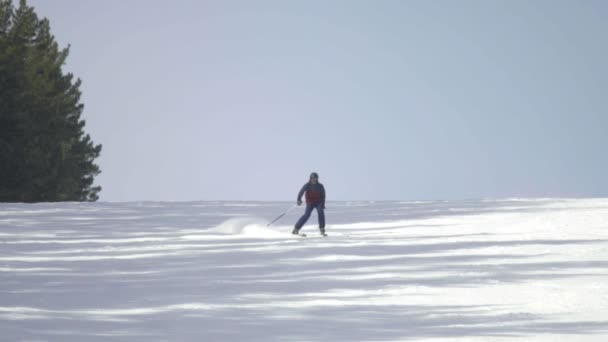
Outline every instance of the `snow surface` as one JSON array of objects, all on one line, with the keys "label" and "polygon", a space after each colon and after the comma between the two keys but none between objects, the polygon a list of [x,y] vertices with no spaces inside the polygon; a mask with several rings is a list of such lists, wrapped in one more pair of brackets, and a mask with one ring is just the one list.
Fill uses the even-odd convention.
[{"label": "snow surface", "polygon": [[182,202],[22,204],[0,204],[0,341],[272,341],[276,340],[323,341],[607,341],[608,333],[608,199],[511,199],[507,200],[327,203],[328,238],[318,236],[315,213],[303,230],[310,236],[306,238],[290,236],[291,227],[303,210],[293,210],[275,225],[267,228],[265,224],[289,208],[290,203],[244,202]]}]

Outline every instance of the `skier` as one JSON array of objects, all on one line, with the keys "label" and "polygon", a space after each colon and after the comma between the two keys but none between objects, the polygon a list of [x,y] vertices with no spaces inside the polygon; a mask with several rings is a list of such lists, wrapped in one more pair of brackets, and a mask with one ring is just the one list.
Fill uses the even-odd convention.
[{"label": "skier", "polygon": [[306,193],[305,197],[306,203],[306,209],[304,214],[296,223],[292,234],[299,234],[299,231],[309,218],[314,208],[317,210],[319,228],[321,235],[326,236],[325,229],[325,218],[324,214],[325,206],[325,191],[324,186],[318,182],[319,175],[315,172],[311,172],[309,181],[303,186],[298,194],[297,201],[298,206],[302,204],[302,194]]}]

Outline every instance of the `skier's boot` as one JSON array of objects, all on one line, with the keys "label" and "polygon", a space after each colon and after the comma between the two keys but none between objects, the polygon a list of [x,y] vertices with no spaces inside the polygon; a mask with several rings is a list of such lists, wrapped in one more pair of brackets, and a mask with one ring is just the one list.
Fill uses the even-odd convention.
[{"label": "skier's boot", "polygon": [[324,229],[322,228],[320,228],[320,234],[323,236],[327,236],[327,234],[326,234]]},{"label": "skier's boot", "polygon": [[297,235],[302,237],[306,237],[306,234],[302,233],[299,233],[299,229],[295,228],[294,229],[292,232],[293,235]]}]

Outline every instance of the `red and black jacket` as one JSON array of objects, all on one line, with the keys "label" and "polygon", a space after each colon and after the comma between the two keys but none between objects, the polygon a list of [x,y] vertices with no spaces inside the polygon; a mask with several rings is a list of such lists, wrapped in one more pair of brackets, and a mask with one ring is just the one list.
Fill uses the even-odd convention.
[{"label": "red and black jacket", "polygon": [[297,198],[298,202],[301,201],[302,196],[305,192],[305,199],[307,205],[316,205],[321,204],[322,208],[326,207],[325,206],[325,191],[324,186],[320,183],[315,184],[308,182],[302,188],[299,193]]}]

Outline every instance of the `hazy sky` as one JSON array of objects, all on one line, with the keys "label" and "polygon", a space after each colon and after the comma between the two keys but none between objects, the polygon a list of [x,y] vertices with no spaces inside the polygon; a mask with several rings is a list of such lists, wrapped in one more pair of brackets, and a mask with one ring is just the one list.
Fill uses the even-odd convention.
[{"label": "hazy sky", "polygon": [[328,200],[381,199],[450,199],[492,197],[554,197],[608,196],[608,39],[608,1],[581,0],[375,1],[275,1],[29,0],[39,15],[50,19],[52,32],[61,46],[72,45],[66,69],[82,79],[85,129],[103,147],[97,184],[103,187],[100,197],[104,201],[157,200],[293,200],[311,171],[317,171],[328,192]]}]

